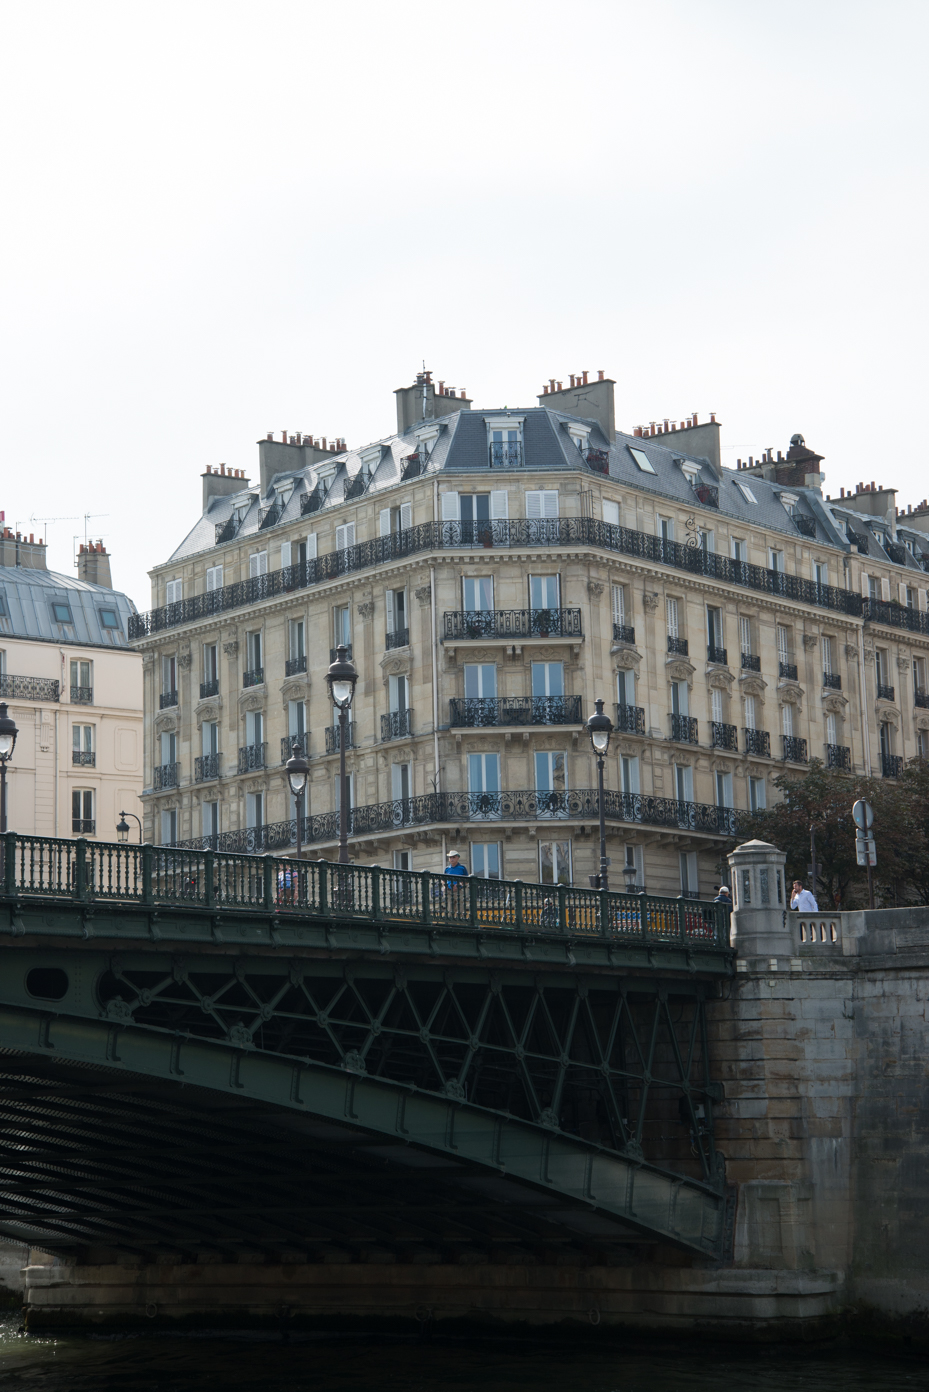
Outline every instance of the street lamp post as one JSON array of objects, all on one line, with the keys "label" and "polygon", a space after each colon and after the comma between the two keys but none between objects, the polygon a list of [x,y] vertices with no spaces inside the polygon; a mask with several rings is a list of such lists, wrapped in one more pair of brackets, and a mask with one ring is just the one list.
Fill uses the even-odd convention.
[{"label": "street lamp post", "polygon": [[142,844],[143,831],[141,822],[137,815],[121,811],[120,814],[120,820],[116,828],[119,843],[127,843],[130,829],[128,824],[125,819],[131,817],[138,822],[139,830],[139,844]]},{"label": "street lamp post", "polygon": [[292,754],[285,767],[291,791],[296,801],[296,857],[300,859],[302,850],[301,833],[304,798],[309,769],[308,763],[300,750],[299,740],[295,739],[292,746]]},{"label": "street lamp post", "polygon": [[0,703],[0,832],[5,832],[7,828],[7,793],[6,776],[7,764],[12,757],[18,732],[15,722],[8,715],[8,706],[4,703]]},{"label": "street lamp post", "polygon": [[604,760],[609,748],[610,739],[613,729],[612,723],[603,710],[604,700],[599,698],[595,702],[596,711],[588,720],[586,726],[597,761],[598,771],[598,797],[600,848],[600,866],[599,887],[603,890],[608,889],[608,862],[606,854],[605,816],[604,799]]},{"label": "street lamp post", "polygon": [[348,735],[348,715],[358,677],[357,669],[347,658],[347,646],[341,643],[337,648],[337,660],[331,664],[326,676],[332,702],[339,712],[340,748],[340,835],[339,864],[348,864],[348,826],[349,822],[348,785],[346,766],[346,747]]}]

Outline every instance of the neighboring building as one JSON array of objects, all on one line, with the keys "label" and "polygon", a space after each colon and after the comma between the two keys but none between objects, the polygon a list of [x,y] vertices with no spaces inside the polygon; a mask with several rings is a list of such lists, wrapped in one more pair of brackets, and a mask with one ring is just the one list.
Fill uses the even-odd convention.
[{"label": "neighboring building", "polygon": [[80,551],[77,578],[47,571],[45,545],[6,529],[0,538],[0,694],[18,728],[17,744],[8,768],[8,826],[19,833],[62,837],[85,836],[114,841],[120,811],[141,815],[143,725],[141,660],[127,643],[128,621],[136,612],[131,600],[111,588],[108,556],[99,542]]},{"label": "neighboring building", "polygon": [[351,729],[352,856],[404,869],[436,868],[452,842],[479,874],[586,883],[598,862],[596,771],[583,723],[600,695],[616,724],[606,775],[611,882],[622,886],[624,866],[653,893],[710,892],[735,810],[766,805],[781,770],[802,771],[812,756],[834,766],[895,776],[904,760],[928,752],[929,512],[897,517],[892,497],[862,489],[841,502],[822,498],[820,460],[795,436],[787,456],[724,470],[715,418],[616,432],[611,380],[550,382],[532,408],[479,411],[424,373],[397,397],[398,431],[360,450],[296,435],[259,442],[259,485],[221,468],[203,475],[203,514],[169,561],[152,571],[154,611],[131,620],[130,635],[145,661],[145,827],[154,840],[261,850],[291,845],[293,808],[282,766],[296,737],[311,761],[306,853],[332,857],[338,839],[338,740],[323,676],[338,642],[348,643],[360,674]]}]

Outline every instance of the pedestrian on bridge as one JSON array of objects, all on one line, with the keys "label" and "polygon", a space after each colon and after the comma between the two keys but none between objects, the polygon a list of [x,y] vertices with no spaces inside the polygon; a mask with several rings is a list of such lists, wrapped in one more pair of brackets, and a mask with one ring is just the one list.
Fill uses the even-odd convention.
[{"label": "pedestrian on bridge", "polygon": [[792,888],[792,895],[790,903],[791,908],[801,912],[818,912],[818,902],[811,891],[803,887],[799,880],[794,880]]}]

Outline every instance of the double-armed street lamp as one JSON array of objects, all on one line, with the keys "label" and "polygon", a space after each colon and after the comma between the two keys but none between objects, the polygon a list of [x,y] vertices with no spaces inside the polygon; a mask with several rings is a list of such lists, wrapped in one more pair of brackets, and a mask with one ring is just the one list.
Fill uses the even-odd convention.
[{"label": "double-armed street lamp", "polygon": [[301,837],[304,799],[309,770],[309,765],[301,751],[299,741],[294,738],[291,757],[285,764],[285,768],[291,792],[296,800],[296,857],[301,858],[302,846]]},{"label": "double-armed street lamp", "polygon": [[358,678],[357,670],[347,658],[347,646],[341,643],[337,648],[337,660],[330,665],[326,677],[331,699],[339,714],[340,780],[340,833],[339,864],[348,864],[348,846],[349,806],[348,779],[346,769],[346,748],[348,737],[348,716]]},{"label": "double-armed street lamp", "polygon": [[7,828],[7,797],[6,774],[7,764],[12,757],[16,742],[18,731],[14,721],[8,715],[8,706],[4,703],[0,703],[0,832],[5,832]]},{"label": "double-armed street lamp", "polygon": [[595,713],[589,717],[586,726],[597,761],[598,773],[598,799],[600,846],[600,864],[599,889],[608,889],[608,862],[606,854],[605,814],[604,801],[604,761],[608,751],[611,735],[614,727],[608,716],[603,712],[604,700],[599,698],[595,702]]},{"label": "double-armed street lamp", "polygon": [[131,814],[125,811],[120,811],[120,820],[116,828],[119,843],[128,843],[130,828],[126,820],[127,817],[131,817],[138,822],[139,830],[139,844],[142,844],[143,833],[141,821],[135,814]]}]

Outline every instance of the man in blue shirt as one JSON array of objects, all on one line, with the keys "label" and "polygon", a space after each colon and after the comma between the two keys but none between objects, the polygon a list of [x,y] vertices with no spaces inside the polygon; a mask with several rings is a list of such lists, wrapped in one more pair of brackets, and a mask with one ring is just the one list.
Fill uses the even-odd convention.
[{"label": "man in blue shirt", "polygon": [[460,860],[460,855],[457,850],[453,850],[448,853],[448,863],[444,872],[447,877],[458,876],[462,876],[466,877],[470,874],[467,868]]}]

